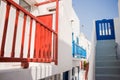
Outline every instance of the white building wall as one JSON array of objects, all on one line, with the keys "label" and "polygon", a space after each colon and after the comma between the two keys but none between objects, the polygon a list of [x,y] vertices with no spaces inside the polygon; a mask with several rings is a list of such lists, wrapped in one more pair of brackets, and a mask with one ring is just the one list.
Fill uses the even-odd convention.
[{"label": "white building wall", "polygon": [[94,27],[93,28],[92,34],[91,47],[91,51],[89,57],[88,56],[89,65],[88,78],[88,80],[95,80],[95,60],[96,46],[96,33],[95,29],[96,31],[95,26],[95,22],[93,22]]},{"label": "white building wall", "polygon": [[[58,66],[55,67],[57,68],[54,68],[53,72],[56,73],[66,71],[71,69],[72,67],[72,30],[75,34],[75,36],[78,36],[79,34],[79,20],[75,13],[75,12],[72,7],[72,0],[61,0],[59,3],[59,30],[58,28],[59,32],[58,30],[59,35],[58,33],[59,38],[58,45]],[[54,8],[56,4],[54,3],[49,3],[51,4],[39,6],[38,8],[32,7],[33,10],[32,11],[33,14],[37,16],[45,14],[50,14],[52,13],[54,16],[54,20],[55,18],[55,14],[54,10],[53,12],[49,12],[48,9],[50,8]],[[55,23],[53,23],[53,28],[55,25]],[[73,21],[73,22],[70,21],[74,20]]]},{"label": "white building wall", "polygon": [[[72,37],[71,33],[72,35],[72,30],[70,22],[70,20],[68,20],[69,15],[68,17],[67,15],[64,11],[64,6],[61,1],[60,7],[62,7],[59,11],[61,12],[59,12],[59,30],[58,28],[59,32],[58,30],[59,35],[57,36],[59,36],[58,45],[58,54],[59,58],[58,56],[58,61],[59,65],[58,63],[59,68],[58,66],[58,72],[65,71],[72,69]],[[71,4],[68,4],[67,8],[71,9]],[[64,14],[62,15],[60,15],[60,14]]]},{"label": "white building wall", "polygon": [[120,32],[119,29],[120,31],[120,0],[118,0],[118,7],[119,17],[114,19],[114,23],[115,33],[115,39],[117,46],[117,53],[119,59],[120,57],[120,34],[119,36]]},{"label": "white building wall", "polygon": [[74,34],[74,39],[76,43],[77,40],[75,39],[79,38],[80,32],[80,22],[78,17],[75,12],[73,8],[72,7],[72,11],[69,13],[72,13],[71,17],[71,21],[72,31]]},{"label": "white building wall", "polygon": [[117,54],[119,59],[120,57],[120,30],[119,32],[120,28],[120,18],[116,18],[114,19],[114,23],[115,35],[115,39],[116,43],[117,47],[116,45],[117,49]]},{"label": "white building wall", "polygon": [[120,16],[120,0],[118,0],[118,6],[119,18]]}]

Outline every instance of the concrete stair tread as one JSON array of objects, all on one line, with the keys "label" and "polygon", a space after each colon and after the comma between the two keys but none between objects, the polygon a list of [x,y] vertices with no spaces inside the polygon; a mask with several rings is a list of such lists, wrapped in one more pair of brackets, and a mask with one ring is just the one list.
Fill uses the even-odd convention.
[{"label": "concrete stair tread", "polygon": [[[116,62],[114,61],[120,62],[120,60],[116,59],[117,60],[105,60],[108,62]],[[95,61],[98,62],[104,62],[100,60],[97,60],[99,61]]]},{"label": "concrete stair tread", "polygon": [[116,53],[106,54],[102,53],[104,54],[97,53],[99,54],[96,54],[96,57],[97,59],[100,55],[100,57],[107,56],[105,57],[110,56],[108,57],[112,56],[116,57]]},{"label": "concrete stair tread", "polygon": [[96,74],[96,76],[103,77],[101,76],[110,77],[112,76],[113,77],[120,77],[120,74]]},{"label": "concrete stair tread", "polygon": [[120,60],[116,60],[118,59],[114,60],[96,60],[96,62],[116,62],[114,61],[119,62],[120,62]]},{"label": "concrete stair tread", "polygon": [[120,68],[120,60],[112,60],[106,61],[107,60],[103,61],[96,61],[96,65],[95,63],[96,67],[103,67],[106,66],[104,67],[111,66],[113,67],[114,66],[119,66]]},{"label": "concrete stair tread", "polygon": [[97,67],[95,73],[98,74],[119,74],[120,76],[120,67],[99,67],[98,69]]},{"label": "concrete stair tread", "polygon": [[101,56],[96,56],[96,58],[101,58],[112,57],[116,58],[116,55],[108,55],[110,56],[104,55],[99,55]]},{"label": "concrete stair tread", "polygon": [[100,57],[98,56],[103,57],[109,57],[113,56],[116,57],[116,55],[114,52],[115,55],[101,55],[97,56],[96,54],[96,57]]},{"label": "concrete stair tread", "polygon": [[120,80],[120,75],[108,74],[101,75],[97,74],[96,77],[96,79],[94,80]]},{"label": "concrete stair tread", "polygon": [[95,67],[98,68],[108,68],[106,69],[111,68],[116,68],[120,69],[120,67],[118,66],[105,66],[101,67]]}]

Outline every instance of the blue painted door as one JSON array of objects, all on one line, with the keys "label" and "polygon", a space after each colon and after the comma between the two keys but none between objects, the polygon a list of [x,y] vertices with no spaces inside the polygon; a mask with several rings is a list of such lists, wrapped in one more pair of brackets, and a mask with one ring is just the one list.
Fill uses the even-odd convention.
[{"label": "blue painted door", "polygon": [[106,19],[102,20],[98,20],[95,22],[96,28],[96,34],[97,40],[108,40],[115,39],[114,26],[114,24],[113,19],[104,20]]},{"label": "blue painted door", "polygon": [[63,80],[69,80],[69,76],[68,78],[69,75],[69,72],[67,71],[63,73]]}]

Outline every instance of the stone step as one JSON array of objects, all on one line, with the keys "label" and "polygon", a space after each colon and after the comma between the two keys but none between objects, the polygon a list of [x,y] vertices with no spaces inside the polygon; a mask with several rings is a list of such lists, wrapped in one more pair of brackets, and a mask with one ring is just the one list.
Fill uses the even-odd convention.
[{"label": "stone step", "polygon": [[110,67],[108,66],[115,67],[120,67],[120,61],[114,60],[110,61],[112,60],[107,60],[109,61],[106,60],[104,61],[96,61],[96,67]]},{"label": "stone step", "polygon": [[96,56],[109,56],[107,55],[112,56],[116,56],[116,51],[115,50],[105,51],[100,50],[96,52]]},{"label": "stone step", "polygon": [[115,46],[116,44],[115,40],[101,40],[97,41],[97,47],[98,45],[105,46]]},{"label": "stone step", "polygon": [[120,67],[96,67],[96,74],[120,74]]},{"label": "stone step", "polygon": [[112,56],[116,56],[116,55],[115,51],[114,53],[106,54],[108,53],[98,53],[100,52],[96,53],[96,57],[99,56],[97,57],[101,56],[105,55],[103,56],[109,56],[107,55]]},{"label": "stone step", "polygon": [[120,75],[108,74],[96,74],[96,79],[94,80],[120,80]]},{"label": "stone step", "polygon": [[102,61],[107,60],[117,60],[117,57],[115,56],[96,56],[96,60]]}]

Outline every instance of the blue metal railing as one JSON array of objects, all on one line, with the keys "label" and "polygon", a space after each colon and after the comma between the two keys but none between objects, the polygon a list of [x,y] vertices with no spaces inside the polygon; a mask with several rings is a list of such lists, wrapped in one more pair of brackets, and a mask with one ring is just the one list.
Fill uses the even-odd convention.
[{"label": "blue metal railing", "polygon": [[81,47],[76,43],[75,42],[73,39],[72,46],[72,53],[73,57],[78,58],[86,58],[86,50]]}]

